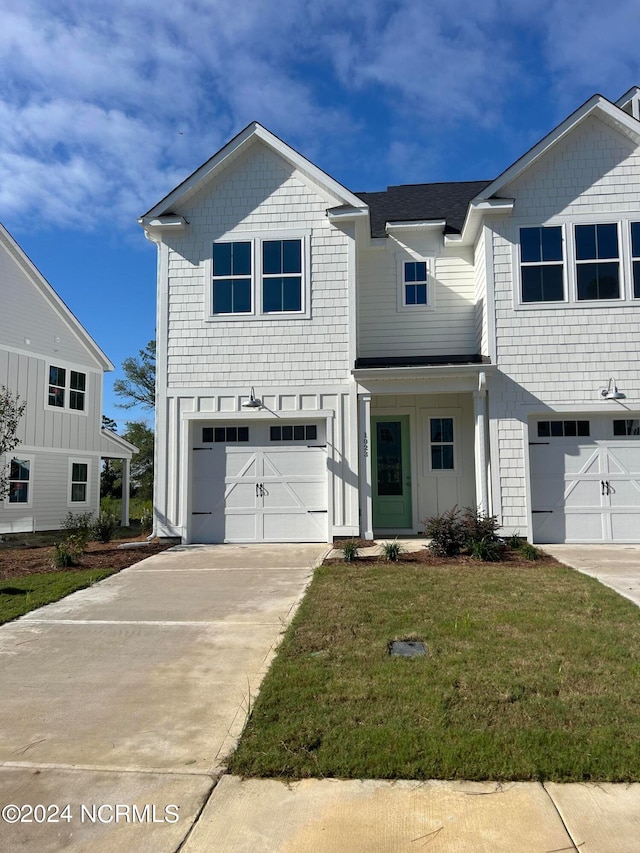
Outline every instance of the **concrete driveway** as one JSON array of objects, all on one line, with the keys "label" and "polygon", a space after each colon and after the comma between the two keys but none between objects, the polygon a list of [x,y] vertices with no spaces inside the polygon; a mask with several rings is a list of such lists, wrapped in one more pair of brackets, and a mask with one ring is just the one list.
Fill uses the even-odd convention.
[{"label": "concrete driveway", "polygon": [[175,851],[185,838],[213,788],[223,761],[234,745],[283,630],[288,623],[326,547],[321,545],[235,546],[180,546],[145,560],[100,583],[0,628],[0,807],[0,848],[9,850]]},{"label": "concrete driveway", "polygon": [[581,545],[558,544],[539,546],[546,552],[554,556],[557,560],[594,578],[640,606],[640,544],[616,545],[585,544]]}]

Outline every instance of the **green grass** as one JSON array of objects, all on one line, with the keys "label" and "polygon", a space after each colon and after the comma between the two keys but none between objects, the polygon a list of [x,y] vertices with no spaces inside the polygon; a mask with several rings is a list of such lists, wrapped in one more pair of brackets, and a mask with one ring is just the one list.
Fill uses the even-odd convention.
[{"label": "green grass", "polygon": [[64,571],[52,573],[34,574],[24,577],[5,579],[0,580],[0,624],[13,620],[36,608],[58,600],[77,590],[85,588],[113,573],[113,570],[90,570]]},{"label": "green grass", "polygon": [[[640,781],[640,609],[595,581],[560,565],[533,563],[527,568],[499,564],[424,566],[413,564],[339,565],[320,568],[264,682],[237,751],[230,759],[230,772],[248,776],[303,777],[538,780],[575,781],[589,780]],[[392,658],[387,654],[390,640],[414,638],[424,640],[429,655],[422,658]]]}]

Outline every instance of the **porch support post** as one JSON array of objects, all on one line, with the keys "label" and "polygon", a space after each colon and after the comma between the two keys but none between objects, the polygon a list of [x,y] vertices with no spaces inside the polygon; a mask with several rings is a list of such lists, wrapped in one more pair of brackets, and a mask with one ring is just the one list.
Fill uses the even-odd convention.
[{"label": "porch support post", "polygon": [[363,539],[373,540],[372,507],[372,477],[370,424],[371,396],[367,395],[359,395],[359,467],[360,471],[359,482],[360,506],[360,529]]},{"label": "porch support post", "polygon": [[130,460],[126,458],[122,460],[122,491],[121,514],[121,524],[124,528],[129,525],[130,476]]},{"label": "porch support post", "polygon": [[487,399],[486,374],[482,371],[479,375],[479,389],[473,392],[474,406],[475,436],[475,462],[476,500],[479,511],[483,514],[488,514],[490,509],[489,498],[488,475],[487,432]]}]

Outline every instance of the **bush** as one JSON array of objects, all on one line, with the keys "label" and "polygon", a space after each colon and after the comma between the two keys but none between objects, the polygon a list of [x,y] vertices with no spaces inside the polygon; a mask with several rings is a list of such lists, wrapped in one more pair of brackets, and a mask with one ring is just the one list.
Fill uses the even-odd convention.
[{"label": "bush", "polygon": [[437,516],[429,517],[425,522],[425,535],[430,538],[429,550],[437,556],[458,556],[466,544],[460,511],[455,507]]},{"label": "bush", "polygon": [[521,543],[519,550],[520,554],[524,559],[533,561],[541,559],[543,555],[541,551],[533,545],[527,542],[523,542],[525,543]]},{"label": "bush", "polygon": [[75,565],[76,552],[67,539],[63,542],[54,544],[54,551],[52,559],[52,563],[55,568],[68,568]]},{"label": "bush", "polygon": [[389,542],[384,542],[381,546],[381,551],[387,562],[397,562],[401,554],[404,553],[404,548],[401,543],[396,540]]},{"label": "bush", "polygon": [[70,511],[62,523],[62,529],[67,531],[67,542],[72,541],[72,547],[76,548],[76,553],[81,553],[85,550],[86,546],[92,535],[94,519],[91,512],[73,514]]},{"label": "bush", "polygon": [[92,532],[95,539],[103,543],[106,543],[111,541],[119,524],[118,520],[113,514],[106,512],[101,512],[92,524]]},{"label": "bush", "polygon": [[496,561],[502,558],[506,546],[497,534],[499,526],[496,516],[488,516],[473,508],[467,508],[462,512],[455,507],[439,516],[430,517],[425,522],[425,535],[430,537],[429,549],[437,556],[456,556],[463,552],[482,560]]},{"label": "bush", "polygon": [[356,543],[352,541],[347,541],[343,543],[341,550],[343,558],[345,562],[351,562],[355,560],[358,556],[358,547]]}]

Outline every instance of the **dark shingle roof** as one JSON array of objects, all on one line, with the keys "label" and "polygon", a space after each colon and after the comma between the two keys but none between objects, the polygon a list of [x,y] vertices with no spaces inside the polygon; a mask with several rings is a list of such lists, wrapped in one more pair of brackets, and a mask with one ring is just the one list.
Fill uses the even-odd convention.
[{"label": "dark shingle roof", "polygon": [[460,233],[471,200],[492,182],[490,181],[471,181],[467,182],[451,182],[389,186],[386,191],[355,193],[370,208],[371,237],[386,237],[385,224],[390,221],[446,220],[445,233]]}]

